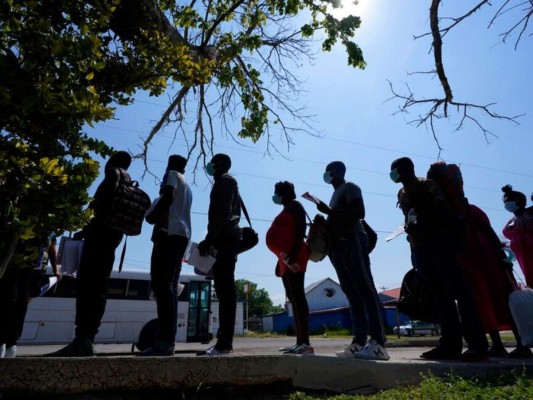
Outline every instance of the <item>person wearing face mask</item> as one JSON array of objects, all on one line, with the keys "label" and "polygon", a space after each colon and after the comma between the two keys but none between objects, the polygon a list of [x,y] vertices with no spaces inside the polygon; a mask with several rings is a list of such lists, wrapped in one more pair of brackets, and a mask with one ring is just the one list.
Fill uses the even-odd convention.
[{"label": "person wearing face mask", "polygon": [[[420,275],[423,285],[431,289],[433,303],[441,326],[441,337],[437,347],[420,355],[423,359],[438,360],[457,359],[474,362],[487,361],[488,342],[473,299],[471,291],[465,284],[463,275],[458,262],[456,243],[453,236],[453,217],[450,207],[437,184],[433,180],[416,177],[413,162],[407,157],[396,159],[391,165],[390,177],[392,181],[403,185],[398,194],[398,204],[405,217],[405,228],[411,248],[413,263]],[[462,354],[463,336],[469,348]]]},{"label": "person wearing face mask", "polygon": [[306,228],[305,211],[301,203],[296,200],[294,185],[286,181],[275,183],[275,192],[272,199],[275,204],[283,206],[283,210],[274,220],[266,235],[266,243],[268,248],[277,256],[276,275],[281,277],[287,297],[291,304],[296,327],[296,344],[291,347],[280,349],[286,354],[314,354],[314,350],[309,341],[309,310],[304,287],[305,273],[309,257],[309,250],[304,240]]},{"label": "person wearing face mask", "polygon": [[328,207],[323,201],[317,205],[317,209],[328,216],[327,221],[331,236],[331,244],[329,252],[329,257],[336,271],[342,289],[349,301],[354,336],[351,344],[342,351],[335,353],[340,357],[353,357],[362,359],[381,360],[388,360],[389,356],[386,347],[386,339],[380,301],[374,283],[370,267],[370,261],[368,253],[368,238],[361,221],[365,216],[365,209],[361,189],[355,184],[345,180],[346,167],[341,161],[334,161],[327,165],[323,178],[324,182],[333,185],[334,191]]},{"label": "person wearing face mask", "polygon": [[503,229],[503,235],[510,240],[510,248],[515,254],[524,276],[528,287],[533,287],[533,207],[526,207],[526,197],[522,192],[513,191],[511,185],[507,185],[502,188],[503,193],[504,191],[503,200],[505,209],[513,214],[513,216]]},{"label": "person wearing face mask", "polygon": [[201,356],[221,356],[233,353],[233,340],[236,310],[236,291],[234,275],[239,245],[242,236],[239,224],[241,213],[241,201],[237,181],[228,172],[231,166],[231,160],[228,155],[220,153],[213,156],[205,168],[207,174],[213,177],[214,181],[210,195],[207,232],[205,239],[199,243],[198,248],[200,255],[205,256],[216,253],[216,260],[212,268],[215,292],[219,301],[219,327],[217,335],[217,343],[208,349],[197,354]]}]

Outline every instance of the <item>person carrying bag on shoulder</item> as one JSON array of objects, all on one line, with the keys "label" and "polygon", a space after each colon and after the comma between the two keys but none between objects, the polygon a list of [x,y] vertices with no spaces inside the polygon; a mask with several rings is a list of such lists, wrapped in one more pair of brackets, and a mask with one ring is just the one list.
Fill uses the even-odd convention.
[{"label": "person carrying bag on shoulder", "polygon": [[210,196],[207,233],[205,239],[199,243],[198,249],[201,256],[214,255],[216,260],[212,268],[215,292],[219,301],[219,327],[217,335],[217,343],[212,347],[196,354],[200,356],[219,356],[233,353],[233,340],[236,310],[236,290],[234,274],[240,245],[242,238],[242,230],[239,225],[241,214],[241,201],[237,181],[228,172],[231,167],[231,160],[228,155],[220,153],[213,156],[205,168],[207,174],[213,177],[214,181]]},{"label": "person carrying bag on shoulder", "polygon": [[106,307],[108,290],[107,285],[114,263],[116,250],[123,238],[124,232],[109,224],[121,183],[126,179],[129,183],[131,180],[127,171],[131,163],[131,157],[126,151],[118,151],[111,156],[105,166],[105,177],[96,190],[93,202],[88,206],[94,210],[94,217],[91,221],[82,231],[75,235],[75,239],[83,239],[84,243],[77,276],[76,295],[75,337],[69,345],[55,352],[46,354],[45,357],[95,357],[94,341],[99,329]]}]

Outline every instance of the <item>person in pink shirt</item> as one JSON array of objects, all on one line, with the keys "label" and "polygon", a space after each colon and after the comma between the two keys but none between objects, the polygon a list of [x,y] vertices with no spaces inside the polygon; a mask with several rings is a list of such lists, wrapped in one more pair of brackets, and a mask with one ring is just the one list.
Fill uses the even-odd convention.
[{"label": "person in pink shirt", "polygon": [[501,189],[504,193],[503,198],[505,209],[513,214],[513,216],[503,229],[503,235],[510,240],[510,248],[515,254],[524,276],[528,287],[533,287],[533,207],[526,207],[526,197],[522,192],[513,191],[511,185],[506,185]]}]

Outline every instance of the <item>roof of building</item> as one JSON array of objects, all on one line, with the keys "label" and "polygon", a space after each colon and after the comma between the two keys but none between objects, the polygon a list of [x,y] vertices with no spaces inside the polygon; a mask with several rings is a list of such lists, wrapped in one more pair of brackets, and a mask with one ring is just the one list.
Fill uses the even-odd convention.
[{"label": "roof of building", "polygon": [[387,296],[395,299],[399,299],[400,295],[400,289],[402,288],[393,288],[395,289],[391,289],[380,292],[381,295]]},{"label": "roof of building", "polygon": [[328,277],[321,280],[315,282],[309,285],[305,288],[305,293],[307,294],[323,283],[327,281],[331,282],[333,284],[338,287],[340,287],[340,285],[332,279]]}]

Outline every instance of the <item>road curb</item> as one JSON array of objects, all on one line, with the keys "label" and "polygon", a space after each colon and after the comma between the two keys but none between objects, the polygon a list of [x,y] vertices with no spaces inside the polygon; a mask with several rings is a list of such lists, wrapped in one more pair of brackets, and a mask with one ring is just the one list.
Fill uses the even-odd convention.
[{"label": "road curb", "polygon": [[55,395],[118,391],[129,392],[140,390],[193,389],[203,386],[249,386],[281,383],[290,385],[296,389],[325,390],[342,393],[364,393],[420,383],[424,374],[443,376],[454,373],[466,378],[491,374],[500,374],[505,371],[516,371],[533,377],[533,361],[524,362],[504,360],[487,363],[433,362],[416,360],[394,361],[369,361],[328,356],[274,356],[193,357],[170,357],[166,358],[121,356],[117,357],[75,358],[45,358],[27,357],[0,360],[0,390],[20,394]]}]

